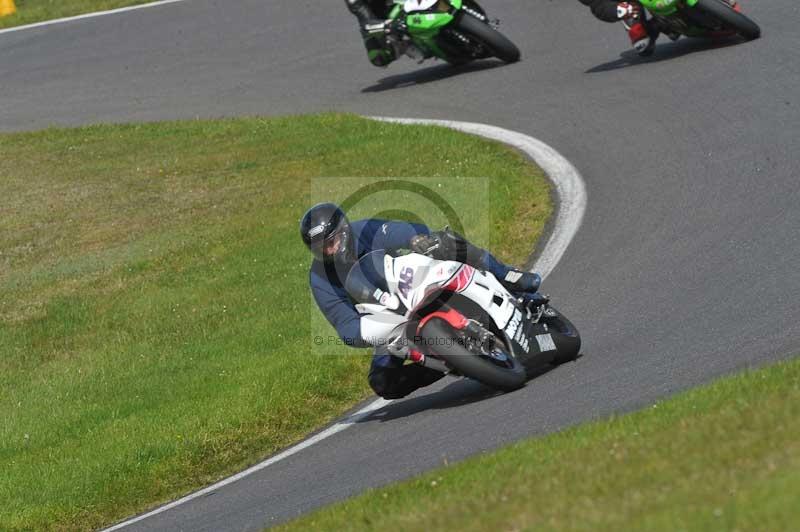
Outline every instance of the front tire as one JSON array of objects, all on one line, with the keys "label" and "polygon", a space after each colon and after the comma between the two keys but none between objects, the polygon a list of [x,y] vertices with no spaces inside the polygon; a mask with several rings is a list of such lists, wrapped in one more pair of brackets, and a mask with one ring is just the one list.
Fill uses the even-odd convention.
[{"label": "front tire", "polygon": [[711,16],[722,23],[726,27],[735,31],[737,34],[746,39],[751,40],[759,38],[761,34],[761,30],[759,26],[748,17],[741,13],[736,11],[728,4],[721,0],[699,0],[695,8]]},{"label": "front tire", "polygon": [[518,360],[510,354],[508,358],[510,367],[503,367],[480,356],[467,349],[460,341],[459,334],[441,319],[431,319],[425,324],[420,333],[424,343],[432,347],[431,351],[448,365],[463,375],[474,379],[494,388],[504,391],[512,391],[523,386],[526,380],[526,370]]},{"label": "front tire", "polygon": [[553,307],[549,305],[548,310],[555,315],[543,317],[542,322],[547,325],[557,349],[553,362],[555,364],[562,364],[576,360],[578,358],[581,346],[581,338],[576,328],[566,317]]},{"label": "front tire", "polygon": [[521,55],[519,50],[516,45],[501,33],[482,21],[472,16],[463,11],[454,28],[468,37],[477,41],[487,48],[491,55],[507,63],[513,63],[519,61]]}]

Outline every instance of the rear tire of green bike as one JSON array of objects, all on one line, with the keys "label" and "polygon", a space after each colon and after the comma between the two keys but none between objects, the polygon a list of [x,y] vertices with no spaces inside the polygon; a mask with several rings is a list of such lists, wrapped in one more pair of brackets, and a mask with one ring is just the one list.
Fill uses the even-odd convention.
[{"label": "rear tire of green bike", "polygon": [[761,29],[757,24],[745,15],[736,11],[728,4],[721,0],[699,0],[695,8],[713,17],[724,24],[728,28],[735,31],[739,35],[745,39],[752,40],[759,38],[761,34]]}]

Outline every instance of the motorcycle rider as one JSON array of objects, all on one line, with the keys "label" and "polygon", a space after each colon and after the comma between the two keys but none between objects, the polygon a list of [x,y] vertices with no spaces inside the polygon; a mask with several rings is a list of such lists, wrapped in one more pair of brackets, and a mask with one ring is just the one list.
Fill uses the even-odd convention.
[{"label": "motorcycle rider", "polygon": [[[401,398],[421,387],[427,386],[442,377],[442,373],[416,364],[405,365],[403,360],[389,354],[387,346],[374,341],[369,334],[371,316],[359,314],[344,285],[351,267],[362,256],[373,251],[382,250],[392,253],[405,248],[441,260],[459,260],[477,268],[491,272],[506,288],[515,293],[533,297],[542,280],[538,274],[521,271],[500,262],[487,251],[471,244],[459,235],[448,230],[431,232],[425,225],[377,219],[365,219],[350,223],[342,208],[332,203],[320,203],[310,208],[303,217],[300,224],[301,238],[314,257],[309,274],[310,287],[318,307],[337,332],[342,342],[351,347],[360,348],[375,346],[368,378],[369,384],[378,396],[389,399]],[[392,302],[382,298],[381,302],[391,307]]]},{"label": "motorcycle rider", "polygon": [[600,20],[607,22],[614,22],[621,21],[626,29],[633,48],[641,56],[651,56],[655,49],[655,43],[660,33],[653,23],[646,18],[644,9],[638,1],[634,0],[620,2],[616,0],[580,0],[581,3],[590,7],[593,14]]},{"label": "motorcycle rider", "polygon": [[391,37],[397,32],[396,22],[387,19],[393,2],[385,0],[344,0],[350,11],[357,19],[369,60],[374,66],[385,67],[400,56],[397,44],[398,40]]}]

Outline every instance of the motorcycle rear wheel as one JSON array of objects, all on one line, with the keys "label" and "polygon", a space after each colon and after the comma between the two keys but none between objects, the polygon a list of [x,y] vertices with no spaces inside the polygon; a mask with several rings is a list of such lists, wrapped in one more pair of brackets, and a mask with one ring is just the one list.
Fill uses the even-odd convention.
[{"label": "motorcycle rear wheel", "polygon": [[735,31],[737,34],[746,39],[751,40],[759,38],[761,34],[761,30],[759,26],[747,16],[741,13],[736,11],[725,2],[721,0],[699,0],[695,8],[711,16],[720,22],[726,27]]},{"label": "motorcycle rear wheel", "polygon": [[485,358],[474,353],[465,347],[459,340],[459,334],[455,331],[445,322],[439,319],[431,319],[424,326],[420,333],[424,343],[439,358],[462,375],[472,378],[494,388],[504,391],[512,391],[523,386],[526,380],[526,371],[522,364],[511,354],[506,353],[509,363],[509,367],[503,367],[490,361]]}]

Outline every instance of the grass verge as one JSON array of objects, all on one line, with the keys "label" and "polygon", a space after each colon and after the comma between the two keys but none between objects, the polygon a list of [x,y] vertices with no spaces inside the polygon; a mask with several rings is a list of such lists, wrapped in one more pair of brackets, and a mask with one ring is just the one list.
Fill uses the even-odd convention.
[{"label": "grass verge", "polygon": [[645,410],[513,445],[497,452],[434,471],[410,481],[369,492],[278,528],[282,531],[305,530],[592,530],[641,530],[670,532],[676,530],[794,530],[800,522],[800,359],[731,377],[661,402]]},{"label": "grass verge", "polygon": [[154,0],[14,0],[18,11],[14,14],[0,18],[0,29],[89,13],[148,3]]},{"label": "grass verge", "polygon": [[[507,261],[522,263],[550,213],[548,185],[538,169],[507,147],[440,128],[390,125],[340,114],[280,119],[251,119],[89,127],[0,135],[0,412],[0,529],[94,529],[205,484],[291,444],[369,395],[365,375],[369,352],[329,346],[319,351],[312,346],[311,333],[318,316],[307,287],[308,255],[297,234],[297,222],[313,198],[341,195],[340,183],[366,184],[374,177],[430,176],[457,210],[474,201],[472,185],[481,183],[482,209],[491,214],[491,230],[476,239]],[[374,208],[398,205],[397,197],[388,192]],[[472,236],[476,217],[466,216],[464,229]],[[318,176],[351,176],[347,181]],[[345,352],[362,356],[323,356]]]}]

